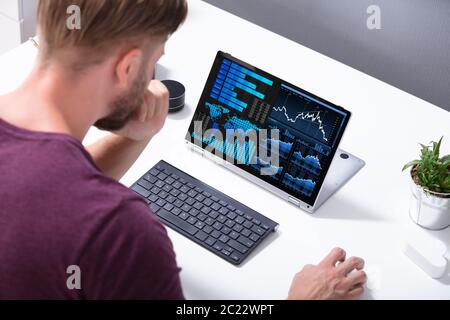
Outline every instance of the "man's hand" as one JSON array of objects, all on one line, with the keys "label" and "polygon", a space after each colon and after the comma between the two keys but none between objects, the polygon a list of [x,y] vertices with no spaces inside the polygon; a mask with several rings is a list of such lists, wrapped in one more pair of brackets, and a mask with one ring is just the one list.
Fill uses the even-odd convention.
[{"label": "man's hand", "polygon": [[136,141],[148,141],[161,130],[167,117],[169,106],[169,93],[164,84],[157,80],[150,81],[150,84],[148,90],[145,95],[144,99],[144,103],[138,111],[133,119],[128,122],[124,128],[114,133],[120,136]]},{"label": "man's hand", "polygon": [[322,300],[355,299],[362,295],[367,277],[363,270],[364,264],[364,260],[356,257],[352,257],[346,260],[346,254],[344,250],[339,248],[335,248],[331,252],[319,265],[306,265],[303,270],[296,274],[293,280],[289,293],[288,299],[295,300],[301,300],[305,299],[312,300]]}]

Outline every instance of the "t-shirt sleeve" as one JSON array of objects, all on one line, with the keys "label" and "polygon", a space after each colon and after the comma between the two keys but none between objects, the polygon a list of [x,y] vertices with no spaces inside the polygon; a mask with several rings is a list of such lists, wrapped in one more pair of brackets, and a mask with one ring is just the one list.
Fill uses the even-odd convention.
[{"label": "t-shirt sleeve", "polygon": [[139,199],[132,198],[121,202],[121,204],[97,226],[97,230],[91,240],[87,243],[81,258],[82,290],[85,299],[184,299],[181,287],[179,274],[180,270],[177,265],[174,250],[166,230],[148,209],[144,202]]}]

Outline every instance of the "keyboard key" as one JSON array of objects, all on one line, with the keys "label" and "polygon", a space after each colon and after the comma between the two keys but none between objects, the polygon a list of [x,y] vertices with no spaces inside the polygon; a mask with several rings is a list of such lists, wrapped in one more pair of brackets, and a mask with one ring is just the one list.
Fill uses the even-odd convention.
[{"label": "keyboard key", "polygon": [[165,185],[163,181],[159,180],[155,183],[155,187],[156,186],[159,188],[161,188]]},{"label": "keyboard key", "polygon": [[171,174],[171,176],[174,180],[178,180],[179,178],[179,176],[175,174]]},{"label": "keyboard key", "polygon": [[183,185],[178,181],[177,181],[173,184],[172,185],[173,187],[177,189],[180,189]]},{"label": "keyboard key", "polygon": [[165,181],[166,183],[172,185],[175,181],[172,177],[168,177]]},{"label": "keyboard key", "polygon": [[244,214],[245,213],[240,210],[236,210],[236,212],[235,210],[236,214],[240,215],[238,216],[243,216]]},{"label": "keyboard key", "polygon": [[210,211],[212,212],[209,212],[209,216],[214,219],[216,219],[219,215],[219,213],[214,211]]},{"label": "keyboard key", "polygon": [[217,239],[222,235],[219,231],[215,230],[211,233],[211,236]]},{"label": "keyboard key", "polygon": [[171,204],[169,203],[168,203],[164,206],[164,208],[165,210],[170,211],[175,207]]},{"label": "keyboard key", "polygon": [[158,169],[158,173],[163,170],[165,169],[159,164],[157,165],[156,166],[157,171]]},{"label": "keyboard key", "polygon": [[233,220],[238,216],[233,212],[229,212],[227,215],[228,218],[232,220]]},{"label": "keyboard key", "polygon": [[261,236],[264,235],[265,231],[261,228],[257,226],[253,226],[251,230]]},{"label": "keyboard key", "polygon": [[225,235],[221,235],[219,239],[219,241],[224,242],[222,243],[226,243],[228,242],[230,238],[229,237]]},{"label": "keyboard key", "polygon": [[169,185],[165,184],[167,185],[164,185],[163,190],[167,192],[171,192],[169,191],[173,190],[173,187]]},{"label": "keyboard key", "polygon": [[215,203],[211,205],[211,208],[216,211],[220,210],[221,206],[217,203]]},{"label": "keyboard key", "polygon": [[163,207],[167,202],[165,200],[161,199],[159,199],[156,203],[158,206]]},{"label": "keyboard key", "polygon": [[196,196],[195,199],[196,200],[200,202],[204,201],[205,199],[206,198],[202,195],[200,194]]},{"label": "keyboard key", "polygon": [[192,189],[196,187],[191,183],[187,183],[187,188],[188,186],[191,190]]},{"label": "keyboard key", "polygon": [[186,186],[182,186],[179,190],[184,193],[187,193],[189,196],[194,197],[195,197],[195,195],[191,195],[191,192],[189,191],[190,189]]},{"label": "keyboard key", "polygon": [[226,207],[228,205],[225,201],[221,200],[220,199],[219,204]]},{"label": "keyboard key", "polygon": [[150,210],[154,213],[156,213],[160,208],[161,207],[156,204],[152,203],[149,205]]},{"label": "keyboard key", "polygon": [[179,218],[181,218],[183,220],[187,220],[189,216],[186,212],[182,212],[179,216]]},{"label": "keyboard key", "polygon": [[221,232],[226,235],[228,235],[231,231],[231,229],[225,226],[221,229]]},{"label": "keyboard key", "polygon": [[223,215],[227,215],[229,211],[227,208],[223,207],[219,210],[219,213]]},{"label": "keyboard key", "polygon": [[176,226],[182,230],[190,234],[190,235],[194,235],[198,231],[197,228],[182,220],[176,216],[170,213],[163,209],[162,209],[158,211],[157,215],[161,218]]},{"label": "keyboard key", "polygon": [[244,216],[246,219],[251,221],[253,218],[253,217],[248,214],[245,214]]},{"label": "keyboard key", "polygon": [[175,206],[179,208],[183,206],[185,204],[180,200],[176,200],[174,203]]},{"label": "keyboard key", "polygon": [[207,225],[203,228],[203,231],[208,234],[210,234],[214,229],[211,227]]},{"label": "keyboard key", "polygon": [[132,191],[133,190],[140,195],[145,198],[146,198],[151,194],[150,191],[147,190],[139,185],[136,185],[132,187]]},{"label": "keyboard key", "polygon": [[192,206],[196,201],[192,198],[189,197],[189,198],[185,200],[186,203]]},{"label": "keyboard key", "polygon": [[194,198],[199,194],[194,190],[190,190],[190,192],[188,187],[185,188],[188,190],[184,191],[182,190],[184,187],[181,189],[180,189],[181,191],[186,193],[187,191],[187,195],[193,198]]},{"label": "keyboard key", "polygon": [[154,185],[146,180],[140,180],[138,183],[138,184],[146,189],[146,190],[150,190],[153,186]]},{"label": "keyboard key", "polygon": [[212,196],[211,198],[214,202],[218,202],[219,200],[220,199],[215,196]]},{"label": "keyboard key", "polygon": [[242,236],[241,236],[237,239],[237,243],[238,242],[250,248],[253,246],[254,242],[247,238]]},{"label": "keyboard key", "polygon": [[181,192],[180,191],[176,189],[172,189],[170,192],[170,194],[176,197],[177,197],[179,196]]},{"label": "keyboard key", "polygon": [[221,230],[223,226],[221,223],[217,222],[216,221],[213,225],[213,229],[214,228],[217,230]]},{"label": "keyboard key", "polygon": [[267,224],[262,224],[261,227],[266,230],[269,230],[270,229],[269,226],[265,225]]},{"label": "keyboard key", "polygon": [[195,191],[199,193],[202,193],[204,190],[203,189],[199,187],[195,187]]},{"label": "keyboard key", "polygon": [[254,233],[250,236],[250,240],[253,240],[251,241],[257,242],[260,238],[259,236]]},{"label": "keyboard key", "polygon": [[206,243],[211,246],[213,246],[217,241],[217,240],[211,237],[208,237],[205,242]]},{"label": "keyboard key", "polygon": [[227,209],[231,211],[235,211],[236,209],[234,206],[230,205],[229,206],[228,204]]},{"label": "keyboard key", "polygon": [[159,198],[159,197],[155,195],[151,195],[148,199],[151,201],[149,202],[155,202],[160,199]]},{"label": "keyboard key", "polygon": [[256,225],[260,225],[261,223],[259,220],[255,219],[254,220],[253,218],[252,223]]},{"label": "keyboard key", "polygon": [[195,223],[195,226],[199,229],[203,229],[201,228],[205,227],[205,223],[204,223],[200,221],[199,221]]},{"label": "keyboard key", "polygon": [[191,217],[187,219],[187,222],[193,225],[196,224],[197,220],[196,218],[192,217]]},{"label": "keyboard key", "polygon": [[170,203],[174,203],[176,200],[176,198],[174,196],[170,195],[166,198],[165,199],[166,201]]},{"label": "keyboard key", "polygon": [[218,251],[222,251],[224,246],[221,244],[217,242],[213,245],[213,248],[217,250]]},{"label": "keyboard key", "polygon": [[245,219],[239,216],[240,217],[238,217],[234,220],[239,224],[241,224],[245,222]]},{"label": "keyboard key", "polygon": [[229,240],[227,244],[228,245],[239,252],[243,254],[245,254],[248,250],[249,249],[245,246],[241,244],[234,240]]},{"label": "keyboard key", "polygon": [[227,218],[225,216],[221,215],[216,219],[221,223],[225,223],[227,220]]},{"label": "keyboard key", "polygon": [[200,240],[203,241],[209,236],[205,233],[206,232],[200,231],[196,233],[195,237]]},{"label": "keyboard key", "polygon": [[185,179],[181,178],[179,180],[180,183],[184,184],[188,183],[187,182]]},{"label": "keyboard key", "polygon": [[211,225],[210,226],[214,224],[215,220],[209,217],[204,221],[207,225]]},{"label": "keyboard key", "polygon": [[214,203],[213,202],[211,199],[206,198],[203,202],[204,205],[209,207],[210,206]]},{"label": "keyboard key", "polygon": [[159,188],[155,186],[156,187],[154,187],[150,190],[151,192],[152,193],[156,195],[158,195],[161,190],[160,188],[159,190]]},{"label": "keyboard key", "polygon": [[161,172],[157,177],[159,178],[157,179],[164,180],[168,177],[167,176],[166,174]]},{"label": "keyboard key", "polygon": [[197,209],[193,208],[189,211],[189,214],[196,217],[199,213],[200,213]]},{"label": "keyboard key", "polygon": [[237,231],[232,231],[229,235],[229,237],[235,240],[239,237],[239,233],[235,232]]},{"label": "keyboard key", "polygon": [[235,253],[232,253],[230,256],[233,260],[237,262],[241,259],[240,256]]},{"label": "keyboard key", "polygon": [[212,195],[210,193],[205,191],[204,193],[203,191],[203,196],[207,197],[205,198],[210,198]]},{"label": "keyboard key", "polygon": [[204,206],[202,203],[198,202],[197,201],[194,205],[194,208],[198,209],[196,210],[201,210]]},{"label": "keyboard key", "polygon": [[178,216],[182,211],[178,208],[175,207],[171,210],[172,214],[173,214]]},{"label": "keyboard key", "polygon": [[188,197],[186,194],[180,193],[177,198],[181,200],[181,201],[185,201]]},{"label": "keyboard key", "polygon": [[251,235],[251,231],[247,229],[245,229],[241,231],[241,234],[245,237],[249,237]]},{"label": "keyboard key", "polygon": [[154,169],[150,170],[149,172],[152,176],[156,176],[159,175],[160,172],[158,171],[160,170]]},{"label": "keyboard key", "polygon": [[233,231],[234,229],[235,231],[240,233],[243,229],[244,229],[241,225],[237,224],[233,227]]},{"label": "keyboard key", "polygon": [[205,208],[204,206],[201,210],[202,213],[207,214],[208,214],[212,211],[211,208],[205,206]]},{"label": "keyboard key", "polygon": [[183,211],[188,212],[192,209],[192,207],[186,204],[184,204],[181,208]]},{"label": "keyboard key", "polygon": [[164,199],[170,195],[167,193],[168,192],[162,191],[157,195],[161,198]]},{"label": "keyboard key", "polygon": [[243,224],[244,227],[250,229],[254,226],[253,225],[251,222],[247,221],[246,220]]},{"label": "keyboard key", "polygon": [[231,220],[227,220],[225,224],[227,227],[231,228],[236,224],[235,222]]},{"label": "keyboard key", "polygon": [[228,256],[232,253],[231,252],[224,249],[225,250],[220,251],[225,255]]},{"label": "keyboard key", "polygon": [[170,176],[171,173],[168,169],[164,169],[163,171],[166,175]]},{"label": "keyboard key", "polygon": [[144,179],[148,181],[153,184],[157,182],[158,180],[157,178],[150,174],[146,174],[144,177]]},{"label": "keyboard key", "polygon": [[[201,213],[196,217],[201,221],[205,221],[207,217],[205,214]],[[197,209],[192,209],[195,210]]]}]

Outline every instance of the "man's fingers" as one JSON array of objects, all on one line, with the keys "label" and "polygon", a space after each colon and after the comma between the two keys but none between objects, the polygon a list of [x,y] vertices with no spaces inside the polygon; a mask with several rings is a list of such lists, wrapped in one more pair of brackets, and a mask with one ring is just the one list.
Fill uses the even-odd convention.
[{"label": "man's fingers", "polygon": [[343,275],[347,275],[348,274],[355,269],[358,270],[362,270],[364,267],[364,260],[358,257],[351,257],[342,263],[337,267]]},{"label": "man's fingers", "polygon": [[359,271],[355,271],[350,273],[345,280],[347,286],[350,288],[361,286],[362,286],[366,283],[367,279],[367,276],[365,272],[361,270]]},{"label": "man's fingers", "polygon": [[347,296],[347,299],[356,299],[360,297],[364,292],[364,287],[362,286],[357,286],[349,291],[346,296]]},{"label": "man's fingers", "polygon": [[335,248],[328,254],[327,258],[326,256],[319,265],[326,266],[335,266],[337,262],[341,262],[345,260],[346,253],[343,249],[339,248]]}]

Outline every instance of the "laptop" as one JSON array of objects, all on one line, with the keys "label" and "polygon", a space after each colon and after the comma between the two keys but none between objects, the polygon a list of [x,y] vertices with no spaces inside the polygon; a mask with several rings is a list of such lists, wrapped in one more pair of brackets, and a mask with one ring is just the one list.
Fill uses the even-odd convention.
[{"label": "laptop", "polygon": [[216,57],[186,136],[187,143],[190,148],[226,168],[309,213],[313,213],[329,198],[365,166],[365,162],[356,156],[338,148],[351,117],[350,112],[303,89],[238,59],[229,54],[219,51]]}]

